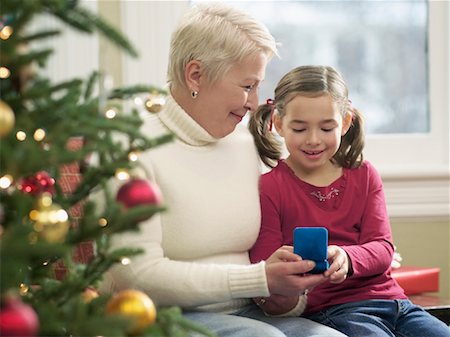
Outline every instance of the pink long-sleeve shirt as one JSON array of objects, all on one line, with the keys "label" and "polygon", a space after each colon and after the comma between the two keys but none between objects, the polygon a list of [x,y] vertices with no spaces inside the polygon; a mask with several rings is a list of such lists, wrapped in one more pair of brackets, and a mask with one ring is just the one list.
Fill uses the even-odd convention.
[{"label": "pink long-sleeve shirt", "polygon": [[329,232],[329,245],[337,245],[343,248],[351,259],[353,274],[341,284],[333,284],[326,282],[316,287],[308,296],[308,303],[305,313],[313,313],[338,304],[373,299],[406,299],[404,291],[390,275],[390,267],[394,250],[390,226],[381,178],[373,166],[366,160],[359,168],[343,170],[343,175],[327,187],[316,187],[299,179],[284,161],[280,161],[274,169],[260,178],[260,193],[262,216],[262,223],[258,239],[249,254],[253,263],[266,259],[278,248],[283,245],[293,245],[293,228],[302,226],[309,227],[326,227]]}]

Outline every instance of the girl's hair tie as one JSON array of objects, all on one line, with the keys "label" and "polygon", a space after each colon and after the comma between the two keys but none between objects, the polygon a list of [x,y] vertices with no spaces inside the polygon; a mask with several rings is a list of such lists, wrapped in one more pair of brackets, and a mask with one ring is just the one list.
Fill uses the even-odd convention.
[{"label": "girl's hair tie", "polygon": [[270,106],[271,108],[270,114],[270,118],[269,131],[272,131],[273,124],[272,117],[273,119],[273,115],[275,108],[275,104],[274,100],[269,98],[269,99],[266,100],[266,104]]}]

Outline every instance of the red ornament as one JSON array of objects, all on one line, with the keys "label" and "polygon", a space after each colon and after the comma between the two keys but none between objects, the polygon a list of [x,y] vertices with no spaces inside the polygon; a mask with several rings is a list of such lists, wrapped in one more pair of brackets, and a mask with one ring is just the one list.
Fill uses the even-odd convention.
[{"label": "red ornament", "polygon": [[55,181],[48,173],[44,171],[40,171],[34,175],[23,179],[19,187],[23,192],[36,196],[42,193],[47,192],[53,195],[55,194],[55,188],[54,190]]},{"label": "red ornament", "polygon": [[155,184],[143,179],[132,179],[120,187],[116,197],[116,200],[124,205],[125,207],[130,208],[137,206],[152,205],[159,205],[162,201],[162,195],[159,187]]},{"label": "red ornament", "polygon": [[26,337],[37,336],[39,326],[39,322],[37,314],[31,306],[22,302],[20,299],[13,297],[7,297],[2,303],[0,311],[0,332],[1,336],[15,336]]}]

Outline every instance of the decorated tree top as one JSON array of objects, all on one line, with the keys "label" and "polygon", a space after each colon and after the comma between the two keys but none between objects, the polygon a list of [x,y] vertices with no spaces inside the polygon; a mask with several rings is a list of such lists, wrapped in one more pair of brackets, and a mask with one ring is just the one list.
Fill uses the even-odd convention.
[{"label": "decorated tree top", "polygon": [[[28,30],[30,23],[36,16],[49,15],[58,18],[70,27],[88,33],[99,32],[132,56],[138,55],[126,38],[99,17],[80,6],[76,0],[3,0],[0,9],[0,237],[0,334],[15,336],[87,336],[110,335],[183,336],[192,329],[209,334],[201,328],[182,318],[179,308],[156,308],[148,295],[132,290],[112,297],[107,294],[99,294],[95,289],[103,274],[115,263],[129,263],[129,257],[141,252],[131,247],[115,250],[110,249],[109,241],[112,234],[130,230],[139,230],[139,223],[164,209],[157,187],[144,180],[132,180],[124,184],[120,196],[114,195],[109,188],[110,182],[130,173],[139,165],[139,153],[171,140],[171,135],[153,138],[139,132],[142,121],[137,108],[126,108],[124,104],[138,94],[165,93],[150,85],[140,85],[124,88],[104,88],[104,74],[94,72],[88,79],[74,78],[61,83],[53,83],[51,79],[40,76],[39,69],[46,66],[47,58],[55,51],[35,43],[61,34],[58,30]],[[95,243],[95,253],[85,263],[76,263],[73,258],[82,243]],[[92,197],[92,193],[101,194],[107,207],[97,204]],[[55,268],[59,264],[67,271],[62,277],[55,277]],[[68,183],[64,179],[68,172],[78,177],[76,183]],[[152,112],[160,103],[149,100],[146,104]],[[137,195],[129,194],[130,186],[138,189]]]}]

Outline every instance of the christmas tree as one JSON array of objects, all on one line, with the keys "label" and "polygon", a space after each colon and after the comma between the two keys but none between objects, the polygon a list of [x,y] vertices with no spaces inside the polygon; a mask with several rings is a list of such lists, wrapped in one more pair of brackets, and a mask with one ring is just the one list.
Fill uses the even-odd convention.
[{"label": "christmas tree", "polygon": [[[114,295],[99,294],[96,288],[104,273],[115,263],[130,263],[130,257],[141,252],[132,248],[112,250],[109,243],[112,234],[130,230],[138,230],[141,221],[165,210],[157,187],[141,177],[124,181],[116,195],[110,190],[111,181],[131,175],[139,165],[139,152],[170,141],[170,135],[152,139],[138,131],[142,121],[137,108],[128,108],[127,102],[142,93],[149,95],[146,107],[155,113],[163,103],[159,100],[164,91],[150,85],[139,85],[123,88],[109,88],[104,85],[104,75],[96,71],[87,79],[76,78],[58,84],[38,74],[54,50],[36,43],[60,34],[60,30],[28,29],[31,21],[37,16],[45,14],[58,18],[67,26],[88,34],[98,32],[134,57],[137,53],[124,36],[100,17],[80,6],[76,0],[3,0],[0,9],[0,91],[0,336],[127,336],[134,335],[157,336],[186,336],[190,330],[206,335],[210,333],[182,317],[178,307],[156,308],[149,295],[130,289]],[[87,260],[76,261],[82,245],[96,247]],[[100,193],[107,206],[102,206],[91,196]]]}]

